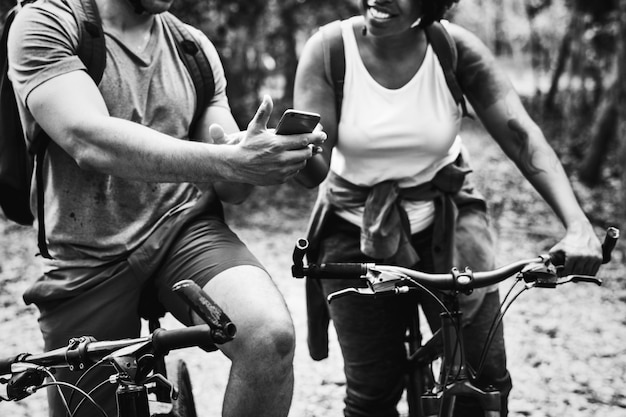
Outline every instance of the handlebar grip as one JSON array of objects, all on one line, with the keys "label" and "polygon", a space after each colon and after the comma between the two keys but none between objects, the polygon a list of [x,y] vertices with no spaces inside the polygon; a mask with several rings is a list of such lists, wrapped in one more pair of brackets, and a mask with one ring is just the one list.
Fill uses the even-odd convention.
[{"label": "handlebar grip", "polygon": [[183,298],[196,314],[198,314],[211,328],[214,343],[221,344],[225,343],[233,339],[236,333],[236,326],[224,312],[209,296],[201,287],[191,280],[184,280],[178,282],[172,287],[173,291]]},{"label": "handlebar grip", "polygon": [[297,241],[293,251],[292,260],[294,265],[301,267],[303,266],[303,259],[305,255],[309,245],[308,239],[302,239],[302,238]]},{"label": "handlebar grip", "polygon": [[152,343],[156,354],[166,354],[173,350],[197,346],[206,350],[212,350],[213,345],[212,328],[208,325],[198,325],[185,328],[170,330],[156,329],[152,335]]},{"label": "handlebar grip", "polygon": [[325,263],[327,264],[313,265],[308,265],[306,275],[311,278],[326,279],[355,279],[367,274],[367,263]]},{"label": "handlebar grip", "polygon": [[618,238],[619,240],[620,230],[614,227],[609,227],[607,230],[604,241],[602,245],[603,260],[603,264],[607,263],[611,260],[611,256],[612,250],[615,248]]},{"label": "handlebar grip", "polygon": [[20,354],[21,355],[16,355],[9,357],[0,359],[0,375],[6,375],[11,373],[11,366],[12,364],[17,362],[22,355]]},{"label": "handlebar grip", "polygon": [[[620,232],[618,228],[614,227],[609,227],[606,232],[604,240],[602,244],[602,265],[610,262],[613,249],[614,249],[619,238]],[[553,265],[562,266],[565,262],[565,258],[563,253],[555,253],[550,255],[551,261]]]}]

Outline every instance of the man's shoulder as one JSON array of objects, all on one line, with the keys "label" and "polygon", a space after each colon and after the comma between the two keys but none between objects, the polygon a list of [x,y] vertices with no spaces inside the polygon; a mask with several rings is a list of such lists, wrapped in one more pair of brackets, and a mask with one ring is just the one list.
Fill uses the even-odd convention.
[{"label": "man's shoulder", "polygon": [[67,22],[75,22],[76,20],[73,14],[72,9],[69,3],[70,0],[37,0],[32,2],[26,3],[22,6],[16,17],[16,22],[20,21],[43,20],[57,20]]},{"label": "man's shoulder", "polygon": [[55,33],[63,32],[69,36],[76,35],[78,28],[77,21],[67,0],[38,0],[34,2],[26,4],[20,9],[11,25],[10,32],[18,34],[12,37],[20,43],[28,38],[27,33],[35,33],[39,34],[38,38],[44,38],[52,35]]}]

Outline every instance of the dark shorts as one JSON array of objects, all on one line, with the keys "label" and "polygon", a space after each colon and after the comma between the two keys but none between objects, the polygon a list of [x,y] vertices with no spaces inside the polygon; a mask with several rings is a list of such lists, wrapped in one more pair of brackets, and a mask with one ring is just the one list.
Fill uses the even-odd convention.
[{"label": "dark shorts", "polygon": [[[170,289],[175,282],[187,279],[192,280],[202,287],[219,273],[233,267],[245,265],[263,266],[219,216],[203,216],[187,222],[178,228],[156,232],[148,241],[127,260],[97,268],[57,272],[47,279],[69,278],[79,283],[90,282],[94,285],[83,285],[79,294],[46,302],[37,302],[40,312],[39,324],[44,338],[46,350],[66,346],[70,338],[85,335],[89,335],[101,340],[138,337],[141,329],[139,303],[147,287],[153,288],[160,304],[186,326],[192,324],[190,308]],[[107,388],[95,397],[105,408],[115,416],[114,385],[108,384]],[[113,372],[105,368],[103,372],[96,372],[81,385],[88,388],[100,382]],[[50,396],[55,417],[66,415],[56,393]],[[75,381],[79,374],[62,371],[57,374],[63,380]],[[94,410],[84,406],[86,415],[94,415]]]}]

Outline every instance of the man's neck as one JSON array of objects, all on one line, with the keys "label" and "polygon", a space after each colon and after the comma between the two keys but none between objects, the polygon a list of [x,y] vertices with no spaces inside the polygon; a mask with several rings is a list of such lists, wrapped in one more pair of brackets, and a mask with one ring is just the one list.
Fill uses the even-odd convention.
[{"label": "man's neck", "polygon": [[155,16],[151,14],[140,14],[136,13],[132,4],[127,0],[95,0],[101,17],[104,28],[121,34],[146,33],[150,33]]}]

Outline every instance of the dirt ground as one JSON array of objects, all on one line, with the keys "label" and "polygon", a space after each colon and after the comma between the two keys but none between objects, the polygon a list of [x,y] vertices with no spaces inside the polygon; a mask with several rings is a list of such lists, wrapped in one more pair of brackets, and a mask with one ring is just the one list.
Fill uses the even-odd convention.
[{"label": "dirt ground", "polygon": [[[623,244],[619,243],[612,265],[603,266],[600,275],[605,279],[602,287],[579,284],[551,290],[534,289],[525,293],[510,309],[505,319],[505,330],[510,370],[515,381],[510,403],[511,415],[535,417],[622,417],[626,415],[626,286],[624,280]],[[314,194],[288,185],[258,191],[256,202],[228,210],[234,227],[272,273],[290,308],[297,331],[297,345],[295,361],[295,391],[290,417],[332,417],[341,415],[344,386],[341,356],[332,334],[330,358],[320,362],[310,360],[306,346],[306,323],[303,282],[290,277],[290,262],[293,242],[305,232],[307,220],[306,209]],[[481,131],[469,129],[464,137],[474,157],[474,164],[484,192],[489,197],[498,239],[499,264],[545,252],[564,231],[558,221],[523,181],[516,170],[495,146],[485,139]],[[23,304],[21,293],[38,274],[38,268],[32,256],[36,240],[33,230],[12,226],[0,220],[0,357],[25,351],[38,352],[42,345],[36,322],[36,310]],[[221,399],[229,367],[228,361],[219,353],[207,355],[196,349],[170,355],[185,358],[190,368],[200,416],[220,416]],[[0,417],[41,417],[45,415],[44,393],[37,393],[18,403],[0,403]],[[170,328],[178,325],[168,318],[163,327]],[[279,196],[291,195],[281,203]],[[504,283],[501,291],[507,290],[510,284]]]}]

